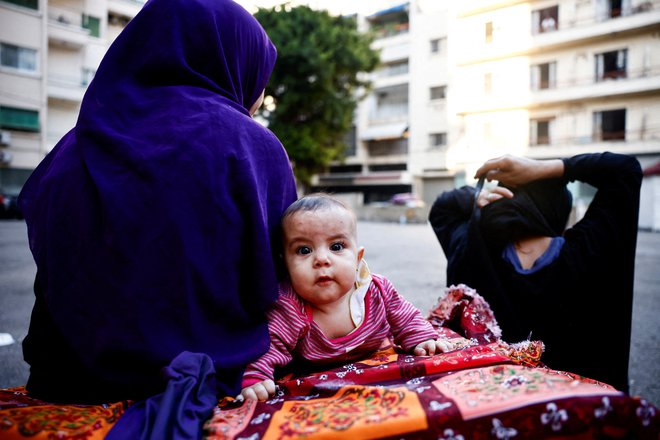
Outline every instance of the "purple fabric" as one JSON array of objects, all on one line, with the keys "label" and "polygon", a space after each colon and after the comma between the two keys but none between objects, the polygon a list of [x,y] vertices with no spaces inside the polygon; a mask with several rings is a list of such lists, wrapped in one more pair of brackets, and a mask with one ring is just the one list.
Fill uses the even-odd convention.
[{"label": "purple fabric", "polygon": [[176,357],[169,366],[163,369],[163,374],[168,378],[166,391],[130,406],[106,435],[105,440],[126,440],[198,439],[202,437],[202,423],[212,416],[213,408],[219,403],[215,391],[215,380],[213,363],[206,354],[184,352]]},{"label": "purple fabric", "polygon": [[60,401],[100,401],[142,398],[163,391],[165,383],[158,372],[183,351],[207,354],[215,365],[219,393],[238,393],[243,366],[266,351],[269,341],[264,312],[277,296],[277,279],[271,246],[282,212],[296,197],[294,180],[286,152],[273,134],[250,118],[248,110],[264,89],[275,62],[276,50],[259,24],[246,10],[230,0],[150,0],[111,46],[83,100],[78,122],[36,169],[21,193],[20,202],[28,227],[30,246],[37,264],[36,303],[23,353],[31,368],[28,391]]}]

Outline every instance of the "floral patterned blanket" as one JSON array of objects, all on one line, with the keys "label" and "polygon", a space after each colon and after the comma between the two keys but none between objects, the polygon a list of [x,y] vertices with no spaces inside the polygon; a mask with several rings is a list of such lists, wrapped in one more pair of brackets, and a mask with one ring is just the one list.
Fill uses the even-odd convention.
[{"label": "floral patterned blanket", "polygon": [[[266,402],[239,402],[228,397],[221,401],[203,428],[207,439],[315,439],[326,438],[385,439],[588,439],[592,438],[623,439],[660,439],[660,415],[655,407],[643,398],[626,396],[605,384],[569,373],[546,368],[541,362],[543,345],[539,340],[510,345],[499,340],[499,329],[487,304],[477,293],[463,285],[449,289],[429,318],[441,334],[448,337],[459,337],[451,328],[472,340],[472,344],[462,349],[429,357],[419,357],[399,352],[390,345],[360,361],[306,374],[290,374],[278,381],[278,395]],[[104,405],[55,405],[32,398],[20,387],[0,391],[0,439],[99,439],[104,437],[131,402],[117,402]]]}]

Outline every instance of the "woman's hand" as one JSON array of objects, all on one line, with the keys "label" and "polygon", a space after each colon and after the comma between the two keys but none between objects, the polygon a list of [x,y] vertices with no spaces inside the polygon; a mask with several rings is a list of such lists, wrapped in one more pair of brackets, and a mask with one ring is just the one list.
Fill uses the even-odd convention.
[{"label": "woman's hand", "polygon": [[563,162],[559,159],[545,160],[538,160],[508,155],[497,158],[488,160],[476,171],[475,178],[485,176],[488,181],[496,180],[510,187],[516,187],[536,180],[560,177],[563,176],[564,170]]},{"label": "woman's hand", "polygon": [[246,399],[264,401],[271,397],[275,394],[276,390],[275,384],[273,380],[269,379],[262,381],[245,388],[241,392],[241,398]]},{"label": "woman's hand", "polygon": [[513,192],[507,188],[503,187],[497,186],[490,189],[483,189],[479,194],[477,198],[477,207],[482,208],[488,204],[500,199],[504,197],[509,199],[513,197]]}]

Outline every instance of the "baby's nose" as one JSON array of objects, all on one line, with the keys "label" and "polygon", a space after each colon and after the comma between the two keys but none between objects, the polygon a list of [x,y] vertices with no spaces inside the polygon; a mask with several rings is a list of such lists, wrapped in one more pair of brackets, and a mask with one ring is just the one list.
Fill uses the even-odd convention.
[{"label": "baby's nose", "polygon": [[330,264],[330,259],[328,253],[323,251],[317,251],[319,252],[315,252],[315,265],[319,266],[328,265]]}]

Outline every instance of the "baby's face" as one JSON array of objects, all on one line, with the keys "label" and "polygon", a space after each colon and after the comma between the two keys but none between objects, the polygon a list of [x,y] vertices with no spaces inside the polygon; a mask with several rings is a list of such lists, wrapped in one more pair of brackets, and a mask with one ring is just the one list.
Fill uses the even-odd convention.
[{"label": "baby's face", "polygon": [[302,298],[313,306],[329,305],[339,300],[352,290],[356,277],[356,270],[363,253],[363,249],[358,249],[356,241],[356,229],[355,219],[351,212],[340,208],[323,208],[316,211],[300,211],[284,220],[284,257],[293,288]]}]

